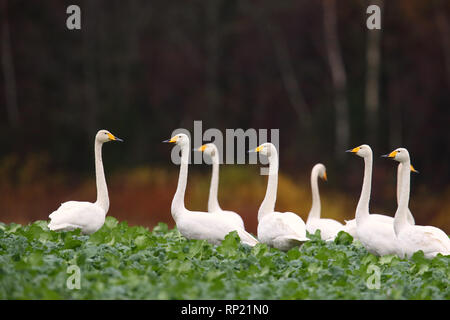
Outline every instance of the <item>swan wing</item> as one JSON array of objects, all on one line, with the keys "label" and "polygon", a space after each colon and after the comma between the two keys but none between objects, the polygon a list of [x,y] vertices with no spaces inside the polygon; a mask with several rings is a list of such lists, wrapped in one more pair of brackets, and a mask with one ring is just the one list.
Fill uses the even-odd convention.
[{"label": "swan wing", "polygon": [[387,223],[383,222],[378,219],[373,217],[370,215],[365,222],[357,226],[357,237],[368,251],[376,255],[380,256],[390,254],[401,254],[398,240],[395,234],[394,229],[393,223]]},{"label": "swan wing", "polygon": [[93,203],[87,202],[82,202],[70,201],[71,203],[67,204],[63,204],[49,216],[51,220],[48,226],[50,230],[66,230],[80,228],[85,233],[95,232],[97,230],[103,225],[105,217],[105,212],[101,207]]},{"label": "swan wing", "polygon": [[207,240],[209,242],[213,244],[220,244],[227,234],[233,231],[236,231],[240,237],[242,242],[250,245],[254,245],[259,242],[241,227],[235,223],[231,222],[229,218],[220,213],[210,213],[191,211],[179,218],[176,224],[181,234],[185,237],[189,239]]},{"label": "swan wing", "polygon": [[305,241],[309,240],[306,236],[306,227],[302,219],[297,215],[295,213],[289,212],[282,213],[278,212],[275,212],[268,214],[259,222],[258,227],[258,238],[261,242],[270,244],[274,244],[273,241],[278,238],[277,242],[290,238],[294,239],[298,239],[298,241]]},{"label": "swan wing", "polygon": [[296,235],[299,239],[303,239],[305,241],[309,240],[306,236],[306,226],[304,222],[300,216],[292,212],[284,212],[279,215],[279,219],[281,219],[280,223],[283,224],[285,230],[291,231],[287,234]]},{"label": "swan wing", "polygon": [[424,252],[425,256],[430,257],[440,253],[444,255],[450,255],[450,240],[446,233],[440,229],[432,226],[412,226],[408,228],[399,235],[406,252],[409,255],[421,249]]},{"label": "swan wing", "polygon": [[280,236],[273,239],[272,244],[274,247],[284,251],[286,251],[294,247],[298,247],[302,245],[302,244],[310,239],[306,238],[302,238],[291,235],[287,235],[285,236]]},{"label": "swan wing", "polygon": [[[84,203],[86,202],[72,201],[68,201],[63,203],[62,203],[59,208],[50,214],[49,217],[51,218],[58,212],[60,212],[60,210],[69,210],[72,208],[76,208],[80,206],[80,204]],[[88,203],[87,201],[86,203]]]},{"label": "swan wing", "polygon": [[224,210],[222,210],[221,213],[228,217],[231,221],[231,222],[236,224],[242,228],[243,229],[245,229],[243,220],[241,216],[237,213],[232,211]]},{"label": "swan wing", "polygon": [[311,219],[306,223],[306,228],[308,232],[314,234],[318,228],[321,232],[321,238],[324,240],[329,240],[335,238],[339,231],[344,230],[344,225],[335,220],[331,219],[325,219],[319,218],[321,219]]}]

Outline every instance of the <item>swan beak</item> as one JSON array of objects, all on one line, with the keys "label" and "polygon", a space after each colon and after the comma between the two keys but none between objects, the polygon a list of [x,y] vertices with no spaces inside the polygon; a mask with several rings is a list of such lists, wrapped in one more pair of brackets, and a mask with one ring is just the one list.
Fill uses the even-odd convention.
[{"label": "swan beak", "polygon": [[259,146],[256,148],[248,151],[248,153],[255,152],[260,152],[262,150],[262,146]]},{"label": "swan beak", "polygon": [[357,153],[360,149],[360,147],[358,147],[344,151],[346,152]]},{"label": "swan beak", "polygon": [[392,151],[388,156],[388,158],[395,158],[395,156],[396,156],[398,152],[396,151]]},{"label": "swan beak", "polygon": [[419,171],[415,169],[411,164],[410,167],[411,171],[415,173],[419,173]]},{"label": "swan beak", "polygon": [[108,136],[111,141],[118,141],[123,142],[123,140],[119,138],[114,136],[113,134],[109,133],[108,132]]},{"label": "swan beak", "polygon": [[323,180],[327,181],[327,175],[325,170],[323,177]]},{"label": "swan beak", "polygon": [[197,149],[194,149],[194,151],[198,151],[202,152],[205,151],[206,147],[206,145],[203,145]]},{"label": "swan beak", "polygon": [[170,139],[162,141],[162,143],[175,143],[177,141],[176,137],[173,137]]}]

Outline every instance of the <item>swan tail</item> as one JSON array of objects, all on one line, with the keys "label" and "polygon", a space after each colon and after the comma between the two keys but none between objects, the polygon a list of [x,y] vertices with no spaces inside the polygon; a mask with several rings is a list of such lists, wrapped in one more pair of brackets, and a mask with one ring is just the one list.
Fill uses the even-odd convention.
[{"label": "swan tail", "polygon": [[57,224],[51,222],[48,224],[48,228],[53,231],[67,231],[74,230],[81,227],[79,226],[67,223]]},{"label": "swan tail", "polygon": [[249,233],[247,231],[243,230],[239,235],[241,239],[242,243],[243,243],[250,246],[254,246],[260,242],[253,236]]}]

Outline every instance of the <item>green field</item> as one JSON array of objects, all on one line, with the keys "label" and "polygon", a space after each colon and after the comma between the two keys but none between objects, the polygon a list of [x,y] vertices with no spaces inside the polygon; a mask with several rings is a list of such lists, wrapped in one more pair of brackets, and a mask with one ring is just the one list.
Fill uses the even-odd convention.
[{"label": "green field", "polygon": [[[98,231],[90,236],[82,235],[78,231],[59,233],[48,230],[44,220],[25,226],[14,224],[0,224],[0,299],[450,299],[450,256],[439,256],[431,260],[424,259],[422,252],[418,252],[409,260],[391,256],[377,257],[369,253],[346,233],[341,232],[334,242],[323,242],[317,235],[311,235],[312,240],[304,244],[300,249],[296,248],[285,253],[260,244],[253,248],[241,245],[235,233],[230,233],[220,246],[213,246],[203,241],[185,240],[176,229],[168,230],[167,225],[161,223],[151,231],[143,227],[129,227],[126,222],[118,222],[114,217],[107,217],[105,225]],[[80,273],[80,289],[76,288],[72,265],[78,266]]]}]

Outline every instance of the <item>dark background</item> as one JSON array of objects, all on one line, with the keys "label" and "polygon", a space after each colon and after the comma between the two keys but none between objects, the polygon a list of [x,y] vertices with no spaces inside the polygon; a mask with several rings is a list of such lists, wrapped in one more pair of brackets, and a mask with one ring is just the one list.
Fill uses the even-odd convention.
[{"label": "dark background", "polygon": [[[410,206],[418,224],[431,224],[450,232],[449,177],[450,153],[448,127],[450,123],[450,2],[417,0],[369,1],[346,0],[292,1],[209,0],[205,1],[92,0],[80,1],[42,0],[38,1],[0,0],[1,55],[0,96],[0,221],[25,223],[45,218],[65,200],[95,200],[93,141],[96,131],[104,128],[125,139],[125,143],[105,146],[103,154],[111,201],[109,214],[133,224],[152,226],[161,221],[174,225],[170,213],[170,202],[176,187],[178,170],[170,161],[170,147],[160,143],[179,127],[193,131],[193,120],[203,120],[203,131],[209,128],[280,129],[280,180],[277,209],[298,212],[305,220],[310,206],[309,175],[313,165],[320,161],[327,166],[329,182],[321,185],[323,208],[322,215],[340,220],[353,218],[362,182],[363,161],[343,151],[366,142],[375,151],[371,211],[393,215],[396,209],[395,190],[396,164],[378,157],[400,146],[408,148],[414,165],[421,173],[413,176]],[[259,175],[259,165],[222,165],[219,196],[222,207],[239,212],[251,232],[256,232],[256,211],[264,196],[266,178]],[[205,210],[209,185],[209,166],[190,166],[186,204],[189,209]],[[368,30],[366,7],[374,3],[381,7],[382,30]],[[66,9],[72,3],[81,7],[81,30],[68,30]]]}]

